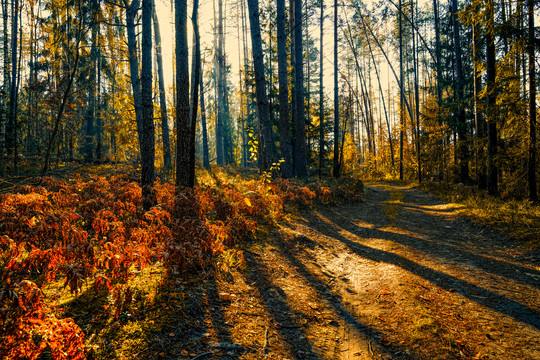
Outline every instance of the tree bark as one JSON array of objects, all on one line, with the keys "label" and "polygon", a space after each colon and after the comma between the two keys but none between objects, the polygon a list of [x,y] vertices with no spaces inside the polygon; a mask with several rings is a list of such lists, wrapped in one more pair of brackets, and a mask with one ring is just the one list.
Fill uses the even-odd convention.
[{"label": "tree bark", "polygon": [[334,144],[333,175],[336,178],[340,176],[339,146],[339,100],[338,77],[338,10],[338,0],[334,0]]},{"label": "tree bark", "polygon": [[190,182],[190,173],[189,162],[191,147],[190,142],[192,138],[191,131],[191,126],[189,96],[190,95],[189,82],[188,48],[187,43],[187,0],[175,0],[176,48],[175,46],[176,60],[176,91],[177,103],[176,112],[177,124],[176,181],[176,186],[184,186],[188,187],[193,186]]},{"label": "tree bark", "polygon": [[8,124],[7,139],[8,151],[10,151],[13,157],[14,168],[17,169],[17,162],[18,158],[17,149],[17,141],[18,143],[17,134],[17,102],[17,77],[18,73],[17,69],[18,43],[18,34],[19,4],[18,0],[12,0],[12,20],[11,43],[11,76],[9,98],[9,113]]},{"label": "tree bark", "polygon": [[153,8],[153,17],[154,29],[155,47],[158,77],[160,109],[160,114],[163,148],[163,158],[165,171],[169,171],[172,167],[171,160],[171,154],[169,134],[168,118],[167,109],[164,79],[163,65],[162,54],[161,37],[158,18],[154,1]]},{"label": "tree bark", "polygon": [[322,172],[324,157],[324,97],[323,74],[323,44],[324,22],[324,0],[320,0],[320,48],[319,69],[320,73],[319,82],[320,86],[319,91],[319,151],[319,178],[322,178]]},{"label": "tree bark", "polygon": [[155,195],[153,192],[155,154],[155,145],[153,113],[152,86],[152,0],[142,0],[142,44],[141,77],[142,122],[141,126],[142,130],[141,143],[141,177],[143,208],[148,211],[156,202]]},{"label": "tree bark", "polygon": [[202,69],[200,75],[200,84],[199,82],[200,87],[201,109],[201,125],[203,145],[203,165],[206,170],[210,171],[211,169],[209,158],[208,136],[207,131],[206,117],[206,113],[204,93],[204,87],[202,75]]},{"label": "tree bark", "polygon": [[530,129],[529,150],[528,178],[529,192],[529,199],[532,201],[538,201],[536,173],[536,169],[537,165],[536,160],[536,85],[535,62],[535,56],[534,13],[534,0],[528,0],[528,37],[529,77],[529,125]]},{"label": "tree bark", "polygon": [[302,178],[307,176],[306,149],[306,130],[305,117],[304,94],[304,82],[303,59],[302,26],[302,0],[294,0],[295,10],[295,81],[296,104],[295,111],[295,121],[296,165],[296,171],[295,172],[298,177]]},{"label": "tree bark", "polygon": [[488,115],[487,119],[488,129],[488,174],[487,181],[488,193],[491,195],[498,195],[498,169],[496,161],[497,151],[497,120],[498,116],[496,108],[497,91],[495,86],[496,76],[496,53],[494,35],[494,7],[493,0],[486,1],[486,12],[487,20],[486,24],[487,46],[486,56],[487,88],[487,99]]},{"label": "tree bark", "polygon": [[216,145],[217,165],[222,167],[225,163],[224,124],[225,111],[224,86],[223,75],[224,69],[223,42],[223,0],[218,0],[218,39],[216,60],[217,62],[217,105],[218,108],[216,126]]},{"label": "tree bark", "polygon": [[279,116],[280,134],[281,156],[284,161],[282,168],[282,174],[284,178],[288,178],[292,177],[292,163],[291,150],[290,127],[288,105],[289,107],[288,99],[289,95],[288,90],[288,82],[287,59],[286,47],[285,18],[285,0],[277,0],[277,40],[278,62],[279,96]]},{"label": "tree bark", "polygon": [[486,125],[482,110],[479,101],[479,92],[482,86],[481,73],[479,70],[480,54],[479,33],[480,29],[479,22],[473,19],[472,31],[473,41],[473,68],[474,78],[473,87],[475,124],[476,130],[476,144],[477,178],[478,187],[485,190],[487,186],[485,154],[483,141],[485,140],[486,132]]},{"label": "tree bark", "polygon": [[273,163],[274,145],[272,138],[272,131],[270,122],[266,83],[264,68],[259,15],[259,9],[258,0],[248,0],[249,17],[250,21],[254,70],[255,75],[256,95],[259,120],[261,152],[259,155],[259,166],[262,171],[268,170]]},{"label": "tree bark", "polygon": [[129,4],[128,0],[124,0],[124,4],[126,7],[126,25],[128,41],[128,56],[130,71],[130,77],[132,88],[136,121],[138,138],[139,140],[139,150],[141,151],[140,145],[142,142],[141,133],[142,135],[142,128],[141,89],[139,73],[139,64],[137,52],[137,43],[135,30],[135,19],[137,15],[140,3],[139,0],[132,0]]},{"label": "tree bark", "polygon": [[459,181],[464,184],[469,183],[469,155],[467,141],[467,127],[463,102],[463,82],[462,53],[460,37],[460,29],[458,17],[458,5],[457,0],[452,0],[452,12],[454,47],[455,66],[456,74],[456,84],[457,120],[457,131],[459,143],[457,144],[458,148],[459,168]]},{"label": "tree bark", "polygon": [[189,161],[187,165],[188,167],[188,176],[187,180],[189,188],[195,186],[195,140],[196,126],[198,107],[198,95],[200,78],[201,74],[200,70],[201,64],[200,40],[198,22],[198,0],[194,0],[193,5],[192,19],[193,29],[193,44],[191,86],[190,117],[191,121],[189,129],[191,137],[189,142],[190,146]]}]

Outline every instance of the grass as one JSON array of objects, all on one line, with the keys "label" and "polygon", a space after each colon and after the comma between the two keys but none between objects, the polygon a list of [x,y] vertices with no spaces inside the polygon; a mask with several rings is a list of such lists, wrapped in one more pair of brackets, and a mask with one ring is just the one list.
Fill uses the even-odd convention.
[{"label": "grass", "polygon": [[522,200],[507,198],[501,198],[490,196],[484,191],[479,190],[473,187],[468,187],[456,185],[450,185],[428,182],[420,185],[421,188],[430,192],[450,202],[462,205],[458,211],[462,215],[478,223],[489,225],[496,228],[508,236],[523,243],[526,247],[535,248],[540,248],[540,205],[531,202],[527,200]]}]

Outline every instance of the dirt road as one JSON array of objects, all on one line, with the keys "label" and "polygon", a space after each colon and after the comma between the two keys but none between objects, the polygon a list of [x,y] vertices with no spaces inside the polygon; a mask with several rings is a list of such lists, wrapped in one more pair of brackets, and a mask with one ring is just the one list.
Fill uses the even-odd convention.
[{"label": "dirt road", "polygon": [[[540,263],[510,240],[491,230],[472,223],[456,215],[456,208],[419,190],[403,186],[369,184],[364,203],[322,207],[304,212],[302,216],[281,225],[280,230],[269,235],[270,241],[245,251],[246,271],[235,273],[231,282],[218,281],[211,285],[207,294],[205,334],[193,337],[192,347],[196,353],[208,350],[209,341],[198,339],[206,337],[214,347],[207,355],[215,358],[276,359],[540,359]],[[233,348],[220,349],[220,343]]]}]

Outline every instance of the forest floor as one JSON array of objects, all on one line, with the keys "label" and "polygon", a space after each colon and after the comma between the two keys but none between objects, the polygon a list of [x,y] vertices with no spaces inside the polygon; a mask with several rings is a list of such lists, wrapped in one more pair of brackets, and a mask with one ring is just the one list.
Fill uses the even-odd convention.
[{"label": "forest floor", "polygon": [[475,224],[459,216],[457,207],[411,186],[367,183],[364,203],[317,206],[303,211],[267,234],[265,238],[244,246],[243,250],[246,266],[221,279],[211,278],[181,285],[187,287],[183,320],[152,340],[151,352],[164,359],[425,359],[540,359],[540,257],[537,250],[531,250],[487,227]]}]

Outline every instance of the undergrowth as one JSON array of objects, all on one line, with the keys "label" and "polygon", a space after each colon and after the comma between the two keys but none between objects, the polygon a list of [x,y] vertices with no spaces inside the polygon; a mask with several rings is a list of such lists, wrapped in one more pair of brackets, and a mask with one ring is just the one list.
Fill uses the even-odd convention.
[{"label": "undergrowth", "polygon": [[501,198],[489,196],[485,191],[481,191],[474,188],[457,185],[448,185],[430,182],[426,182],[421,185],[421,187],[450,202],[463,205],[458,210],[461,214],[470,218],[476,222],[492,226],[499,229],[510,237],[524,243],[524,245],[534,248],[540,247],[540,206],[529,201],[509,198]]},{"label": "undergrowth", "polygon": [[239,246],[264,233],[265,227],[273,226],[289,213],[317,202],[325,204],[343,200],[361,200],[362,183],[355,179],[330,180],[324,185],[315,182],[302,184],[294,181],[232,175],[219,171],[199,173],[199,185],[194,189],[177,189],[170,183],[157,180],[154,187],[158,204],[146,212],[142,209],[141,189],[134,175],[122,174],[109,177],[88,175],[63,179],[51,177],[43,178],[39,185],[17,185],[8,193],[0,195],[0,359],[43,359],[128,358],[137,354],[151,341],[151,334],[173,328],[178,319],[185,315],[182,305],[189,293],[181,284],[191,276],[203,278],[227,276],[229,269],[246,267]]}]

